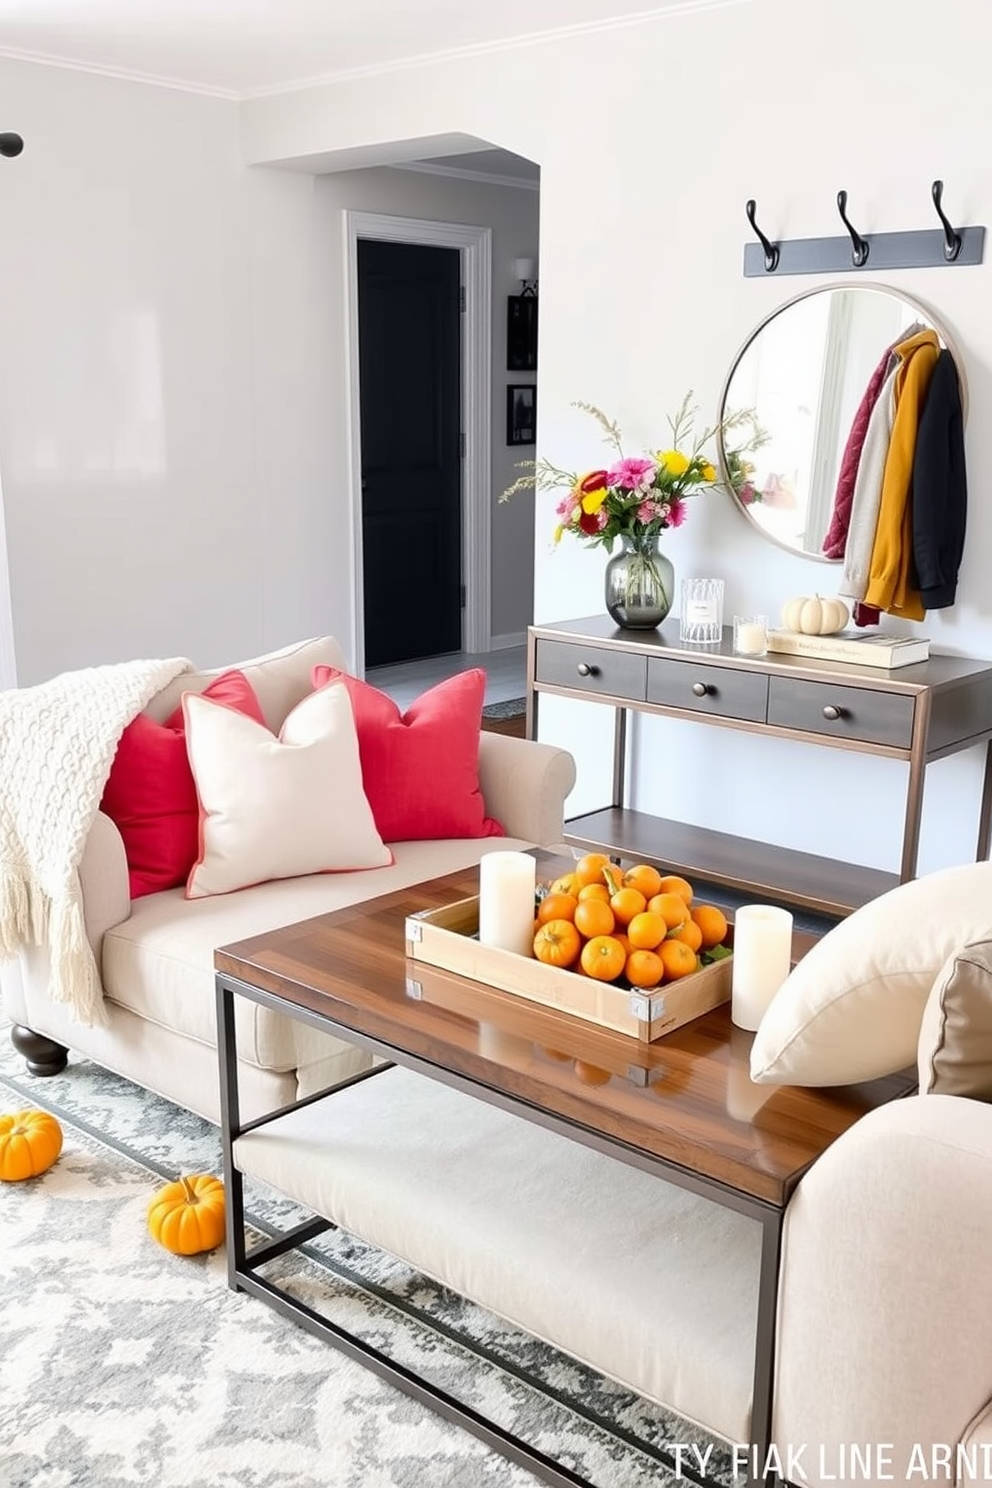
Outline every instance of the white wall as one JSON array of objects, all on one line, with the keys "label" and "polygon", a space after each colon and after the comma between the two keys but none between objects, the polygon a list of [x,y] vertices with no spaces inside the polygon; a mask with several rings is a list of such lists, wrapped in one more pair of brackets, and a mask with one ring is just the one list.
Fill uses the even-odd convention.
[{"label": "white wall", "polygon": [[329,289],[315,239],[312,177],[244,167],[235,104],[56,68],[0,61],[4,118],[26,138],[23,156],[0,164],[0,453],[18,681],[28,685],[65,668],[140,655],[189,655],[202,664],[218,664],[341,626],[350,618],[349,602],[327,578],[339,525],[325,501],[330,464],[320,438],[326,426],[327,349],[314,332],[314,302]]},{"label": "white wall", "polygon": [[233,553],[228,536],[233,508],[255,529],[255,489],[246,438],[250,405],[247,261],[243,250],[244,210],[234,111],[221,103],[57,69],[0,61],[4,116],[26,138],[24,153],[0,172],[0,441],[18,680],[27,684],[67,666],[140,654],[182,654],[204,636],[220,652],[259,633],[252,585],[245,580],[261,554],[250,545]]},{"label": "white wall", "polygon": [[[246,556],[243,580],[254,590],[260,651],[308,636],[329,632],[345,640],[351,627],[351,592],[337,581],[336,568],[341,561],[344,521],[326,495],[330,488],[333,446],[330,431],[335,412],[328,407],[327,389],[333,377],[334,347],[318,329],[327,321],[332,292],[315,227],[316,208],[313,177],[263,169],[247,173],[247,227],[232,245],[232,254],[248,254],[248,344],[245,364],[252,383],[244,418],[229,432],[233,449],[250,463],[252,483],[247,505],[226,501],[229,545]],[[244,643],[217,658],[224,662],[246,654]]]},{"label": "white wall", "polygon": [[4,517],[2,481],[0,479],[0,690],[17,686],[16,658],[14,645],[12,612],[9,589],[9,568],[6,549],[6,529]]},{"label": "white wall", "polygon": [[[541,164],[541,351],[539,377],[539,449],[563,465],[590,463],[602,452],[594,429],[568,405],[576,397],[596,402],[619,419],[634,450],[657,440],[665,418],[690,386],[711,418],[732,356],[759,319],[811,280],[743,280],[744,200],[754,195],[762,224],[773,237],[837,234],[836,191],[847,188],[851,218],[863,232],[934,226],[929,183],[943,177],[947,211],[962,224],[992,219],[992,181],[987,170],[987,68],[973,0],[944,0],[938,27],[923,0],[814,0],[755,0],[504,52],[451,60],[246,103],[242,108],[244,147],[250,161],[301,161],[324,152],[459,130],[511,148]],[[637,803],[713,826],[887,868],[895,867],[905,766],[784,743],[640,719],[636,731]],[[992,608],[984,575],[992,544],[992,513],[982,497],[992,471],[992,426],[984,415],[992,388],[992,246],[982,267],[894,272],[886,278],[933,306],[963,350],[971,397],[968,455],[972,496],[967,549],[956,608],[928,617],[925,628],[939,648],[992,657]],[[701,501],[669,547],[679,575],[714,574],[726,579],[727,607],[776,610],[787,595],[830,585],[831,569],[772,547],[718,494]],[[921,859],[923,869],[972,854],[981,769],[975,753],[937,765],[928,784]],[[536,618],[551,619],[601,612],[602,555],[574,547],[548,555],[553,498],[538,501],[535,541]],[[608,791],[606,710],[554,702],[543,708],[542,733],[574,748],[581,764],[576,807],[602,803]]]},{"label": "white wall", "polygon": [[[477,183],[415,171],[381,168],[322,175],[317,178],[315,204],[316,253],[332,293],[322,305],[328,349],[324,402],[330,464],[329,492],[340,492],[347,487],[347,428],[344,420],[346,377],[343,304],[340,288],[344,283],[344,211],[349,210],[491,228],[492,236],[493,321],[492,325],[491,624],[493,638],[523,634],[533,615],[533,564],[528,560],[533,540],[533,518],[526,505],[497,505],[498,494],[514,479],[513,460],[533,456],[533,447],[515,451],[505,445],[505,390],[509,382],[533,380],[532,375],[509,374],[506,370],[506,296],[520,289],[512,277],[512,260],[517,257],[536,255],[538,244],[538,194],[530,190]],[[351,589],[350,555],[339,547],[335,554],[336,582]]]},{"label": "white wall", "polygon": [[[492,225],[494,252],[493,632],[520,631],[533,614],[533,566],[519,560],[532,544],[531,513],[494,504],[511,474],[502,441],[505,373],[503,316],[512,258],[537,249],[537,194],[396,171],[321,177],[242,163],[236,104],[62,69],[0,60],[4,120],[26,137],[23,156],[0,164],[0,457],[17,681],[28,685],[61,669],[142,654],[187,654],[204,664],[220,663],[327,630],[351,645],[351,556],[345,541],[341,217],[343,206]],[[0,624],[0,686],[15,681],[9,636]]]}]

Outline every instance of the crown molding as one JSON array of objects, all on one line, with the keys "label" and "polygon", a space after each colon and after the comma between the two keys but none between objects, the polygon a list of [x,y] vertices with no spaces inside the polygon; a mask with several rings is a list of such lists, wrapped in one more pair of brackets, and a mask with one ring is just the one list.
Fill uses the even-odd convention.
[{"label": "crown molding", "polygon": [[254,88],[236,89],[154,74],[117,66],[82,61],[51,53],[36,52],[0,45],[0,58],[54,67],[235,102],[292,94],[346,81],[367,79],[415,69],[434,64],[538,47],[585,35],[593,35],[631,28],[689,13],[730,8],[751,4],[754,0],[677,0],[671,4],[657,5],[650,10],[588,22],[575,23],[517,36],[445,49],[333,71]]},{"label": "crown molding", "polygon": [[246,96],[234,90],[151,74],[107,64],[94,64],[53,54],[38,53],[0,45],[0,58],[80,72],[148,86],[155,86],[198,95],[236,102]]},{"label": "crown molding", "polygon": [[503,175],[492,172],[476,171],[466,168],[446,166],[427,161],[399,162],[386,167],[390,169],[413,171],[437,176],[502,187],[538,192],[540,188],[540,181]]},{"label": "crown molding", "polygon": [[734,8],[753,3],[753,0],[675,0],[675,3],[657,6],[650,10],[591,22],[575,23],[509,38],[504,38],[400,58],[384,63],[377,63],[315,75],[292,83],[270,85],[246,91],[240,95],[244,101],[300,92],[334,83],[372,78],[415,69],[428,65],[536,47],[589,34],[598,34],[631,28],[692,12]]}]

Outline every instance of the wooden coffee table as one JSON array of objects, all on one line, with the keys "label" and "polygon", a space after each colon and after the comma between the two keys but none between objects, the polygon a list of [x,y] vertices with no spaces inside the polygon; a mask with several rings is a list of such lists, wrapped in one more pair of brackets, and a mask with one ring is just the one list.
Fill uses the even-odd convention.
[{"label": "wooden coffee table", "polygon": [[[331,1227],[320,1217],[246,1252],[242,1177],[232,1158],[236,1137],[285,1113],[241,1123],[234,1035],[234,998],[243,997],[346,1039],[405,1066],[758,1220],[762,1231],[751,1436],[762,1461],[771,1423],[775,1319],[781,1235],[786,1205],[802,1175],[833,1141],[872,1108],[913,1089],[912,1072],[856,1087],[821,1090],[756,1087],[747,1076],[751,1037],[732,1027],[727,1003],[649,1045],[405,957],[405,918],[479,892],[477,867],[222,948],[215,953],[224,1153],[228,1194],[228,1269],[231,1288],[249,1291],[480,1437],[493,1447],[555,1485],[585,1483],[578,1476],[322,1317],[257,1272],[260,1266]],[[559,872],[562,860],[539,853],[538,876]],[[795,952],[802,955],[814,938],[797,934]]]}]

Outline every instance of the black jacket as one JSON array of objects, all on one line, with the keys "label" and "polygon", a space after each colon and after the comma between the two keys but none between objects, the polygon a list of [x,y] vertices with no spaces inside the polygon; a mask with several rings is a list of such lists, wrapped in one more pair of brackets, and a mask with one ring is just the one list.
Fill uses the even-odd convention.
[{"label": "black jacket", "polygon": [[946,348],[941,350],[933,372],[917,432],[912,479],[912,522],[914,563],[922,601],[926,610],[946,608],[954,605],[959,567],[963,551],[966,525],[967,493],[962,407],[956,366],[952,355]]}]

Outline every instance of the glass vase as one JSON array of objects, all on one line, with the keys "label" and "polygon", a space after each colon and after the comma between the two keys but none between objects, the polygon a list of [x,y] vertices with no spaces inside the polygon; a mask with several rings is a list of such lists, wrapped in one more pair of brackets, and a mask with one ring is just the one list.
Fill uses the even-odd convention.
[{"label": "glass vase", "polygon": [[659,535],[648,536],[621,536],[621,550],[609,559],[605,572],[605,595],[606,609],[619,627],[630,629],[648,629],[657,627],[670,612],[674,597],[674,569],[672,563],[659,547]]}]

